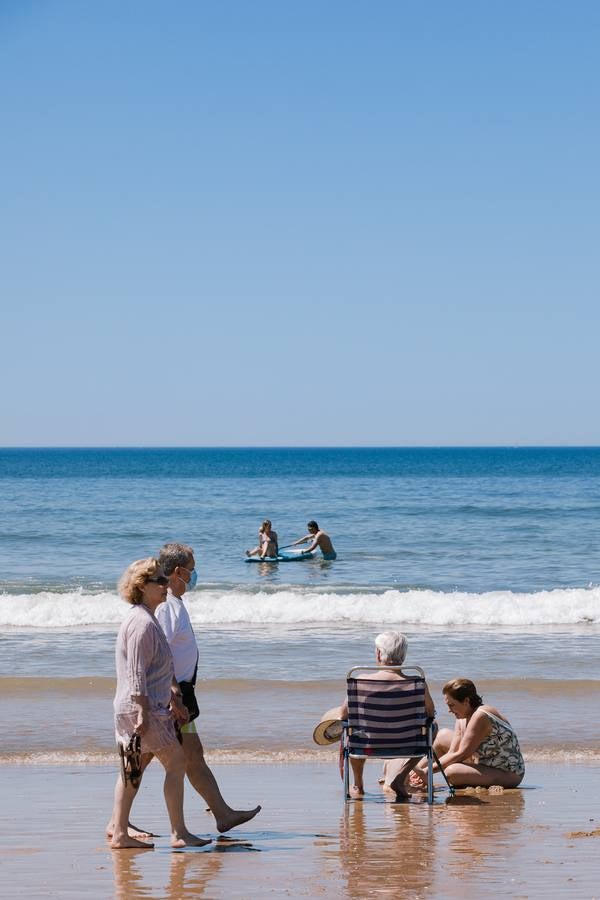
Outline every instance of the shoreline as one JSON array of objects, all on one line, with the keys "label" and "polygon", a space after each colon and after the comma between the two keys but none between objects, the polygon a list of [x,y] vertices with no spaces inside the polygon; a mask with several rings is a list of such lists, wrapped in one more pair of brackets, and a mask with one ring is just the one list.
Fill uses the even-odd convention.
[{"label": "shoreline", "polygon": [[214,838],[206,848],[172,851],[168,844],[166,814],[162,797],[162,772],[158,764],[150,767],[136,799],[133,821],[160,833],[154,851],[109,851],[103,834],[110,810],[116,767],[80,766],[32,767],[25,778],[22,766],[0,766],[0,789],[4,801],[0,824],[0,897],[86,896],[87,900],[161,898],[180,900],[201,896],[213,898],[284,896],[364,898],[373,894],[418,897],[598,897],[597,859],[600,817],[590,786],[600,775],[600,763],[531,763],[522,787],[494,795],[486,791],[461,792],[448,803],[446,791],[438,791],[432,809],[419,800],[406,804],[389,803],[376,784],[380,766],[366,765],[366,800],[343,805],[341,782],[334,766],[324,762],[312,767],[297,762],[277,765],[215,765],[215,773],[227,801],[244,808],[260,801],[264,810],[244,828],[217,839],[213,820],[196,794],[186,785],[186,818],[191,831]]},{"label": "shoreline", "polygon": [[[271,751],[232,749],[205,751],[205,758],[210,765],[229,766],[253,765],[260,766],[270,765],[293,766],[329,766],[337,764],[338,752],[325,749],[295,749]],[[16,754],[0,753],[0,770],[13,767],[82,767],[115,768],[119,765],[116,752],[100,751],[62,751],[58,750]],[[523,758],[527,764],[558,764],[584,766],[600,766],[600,747],[568,750],[563,748],[544,748],[523,750]]]}]

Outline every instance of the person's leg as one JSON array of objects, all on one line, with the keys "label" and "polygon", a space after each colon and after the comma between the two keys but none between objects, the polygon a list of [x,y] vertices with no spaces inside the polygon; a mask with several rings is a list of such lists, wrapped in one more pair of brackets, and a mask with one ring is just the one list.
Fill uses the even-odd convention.
[{"label": "person's leg", "polygon": [[[438,758],[449,751],[453,737],[453,730],[445,728],[438,731],[434,739],[433,748]],[[427,786],[415,775],[413,778],[412,774],[409,779],[409,784],[411,791],[423,791],[427,790]],[[425,773],[427,769],[427,758],[423,756],[416,767],[421,773]],[[384,779],[381,781],[385,782],[384,789],[389,789],[388,780],[385,776],[386,770],[384,766]]]},{"label": "person's leg", "polygon": [[155,754],[165,769],[164,794],[166,804],[171,825],[171,845],[178,848],[185,846],[202,846],[210,843],[210,839],[203,839],[190,833],[185,824],[183,809],[183,785],[185,773],[185,757],[181,746],[178,741],[175,741]]},{"label": "person's leg", "polygon": [[446,728],[439,730],[434,740],[433,747],[438,757],[440,757],[449,751],[453,736],[453,730]]},{"label": "person's leg", "polygon": [[132,786],[130,782],[125,785],[122,777],[119,773],[115,787],[113,811],[110,824],[107,828],[107,835],[110,839],[111,849],[152,849],[155,844],[139,840],[129,834],[129,814],[138,789]]},{"label": "person's leg", "polygon": [[385,767],[384,788],[395,792],[397,802],[406,801],[409,796],[406,785],[406,780],[410,772],[422,757],[412,757],[410,758],[401,758],[388,760]]},{"label": "person's leg", "polygon": [[[153,833],[144,829],[139,829],[130,822],[128,824],[128,835],[131,837],[140,839],[145,839],[156,836]],[[140,766],[142,774],[153,758],[153,753],[141,754]],[[106,836],[109,841],[113,838],[114,830],[114,823],[113,819],[114,813],[114,807],[110,820],[106,827]]]},{"label": "person's leg", "polygon": [[353,783],[349,788],[350,796],[354,799],[361,799],[364,795],[364,787],[363,776],[365,759],[349,757],[353,775]]},{"label": "person's leg", "polygon": [[182,732],[186,774],[191,784],[204,800],[215,817],[217,830],[222,833],[253,818],[261,809],[260,805],[250,810],[234,810],[225,801],[221,793],[215,778],[205,760],[202,744],[196,731],[188,731],[184,728]]},{"label": "person's leg", "polygon": [[497,785],[508,788],[513,788],[518,786],[522,780],[523,776],[512,772],[490,767],[464,763],[453,763],[445,769],[446,774],[451,785],[458,788]]}]

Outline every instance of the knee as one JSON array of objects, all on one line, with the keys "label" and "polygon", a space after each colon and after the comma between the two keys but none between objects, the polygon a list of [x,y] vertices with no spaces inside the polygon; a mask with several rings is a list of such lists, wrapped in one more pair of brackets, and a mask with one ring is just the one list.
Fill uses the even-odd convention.
[{"label": "knee", "polygon": [[160,759],[167,774],[174,777],[183,777],[185,774],[185,757],[181,747],[177,742],[169,747],[168,751]]},{"label": "knee", "polygon": [[460,767],[454,764],[452,764],[447,767],[443,768],[447,778],[451,785],[456,786],[461,786],[463,780],[461,774]]},{"label": "knee", "polygon": [[434,745],[436,752],[441,753],[447,752],[450,747],[454,733],[449,729],[445,728],[439,730],[435,738]]},{"label": "knee", "polygon": [[172,761],[172,762],[168,769],[168,773],[174,777],[184,779],[186,769],[184,756],[180,757],[182,758]]}]

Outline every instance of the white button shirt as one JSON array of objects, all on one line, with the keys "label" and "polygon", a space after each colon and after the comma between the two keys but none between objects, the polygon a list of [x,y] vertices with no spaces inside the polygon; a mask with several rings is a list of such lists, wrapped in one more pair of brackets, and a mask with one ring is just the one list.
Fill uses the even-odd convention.
[{"label": "white button shirt", "polygon": [[182,600],[176,597],[169,591],[165,602],[159,605],[155,613],[156,618],[165,634],[173,657],[176,681],[191,681],[198,659],[198,650],[195,636],[188,612]]}]

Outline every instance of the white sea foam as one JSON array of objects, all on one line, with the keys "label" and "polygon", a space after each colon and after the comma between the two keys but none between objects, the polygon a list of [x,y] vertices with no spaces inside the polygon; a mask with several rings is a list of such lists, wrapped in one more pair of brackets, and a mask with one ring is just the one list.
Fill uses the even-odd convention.
[{"label": "white sea foam", "polygon": [[[244,764],[279,765],[304,763],[313,765],[318,764],[332,765],[336,763],[338,755],[337,744],[335,749],[292,749],[279,751],[261,750],[219,750],[206,753],[207,762],[211,764],[224,764],[235,765]],[[55,751],[23,752],[0,754],[0,766],[12,766],[19,765],[48,767],[49,766],[82,765],[109,766],[114,769],[117,764],[116,752],[96,751],[56,750]],[[532,748],[523,752],[526,763],[576,763],[597,765],[600,760],[600,750],[596,747],[586,747],[575,749],[565,749],[559,746],[550,746],[543,748]]]},{"label": "white sea foam", "polygon": [[[480,593],[388,590],[381,593],[326,593],[292,588],[269,592],[212,589],[193,592],[185,598],[194,625],[276,624],[289,625],[299,624],[314,625],[334,623],[371,623],[379,625],[485,626],[505,626],[518,627],[551,625],[600,624],[600,586],[525,593],[502,591]],[[89,593],[81,590],[73,593],[0,594],[0,628],[32,629],[67,628],[90,626],[117,626],[129,608],[113,592]]]}]

